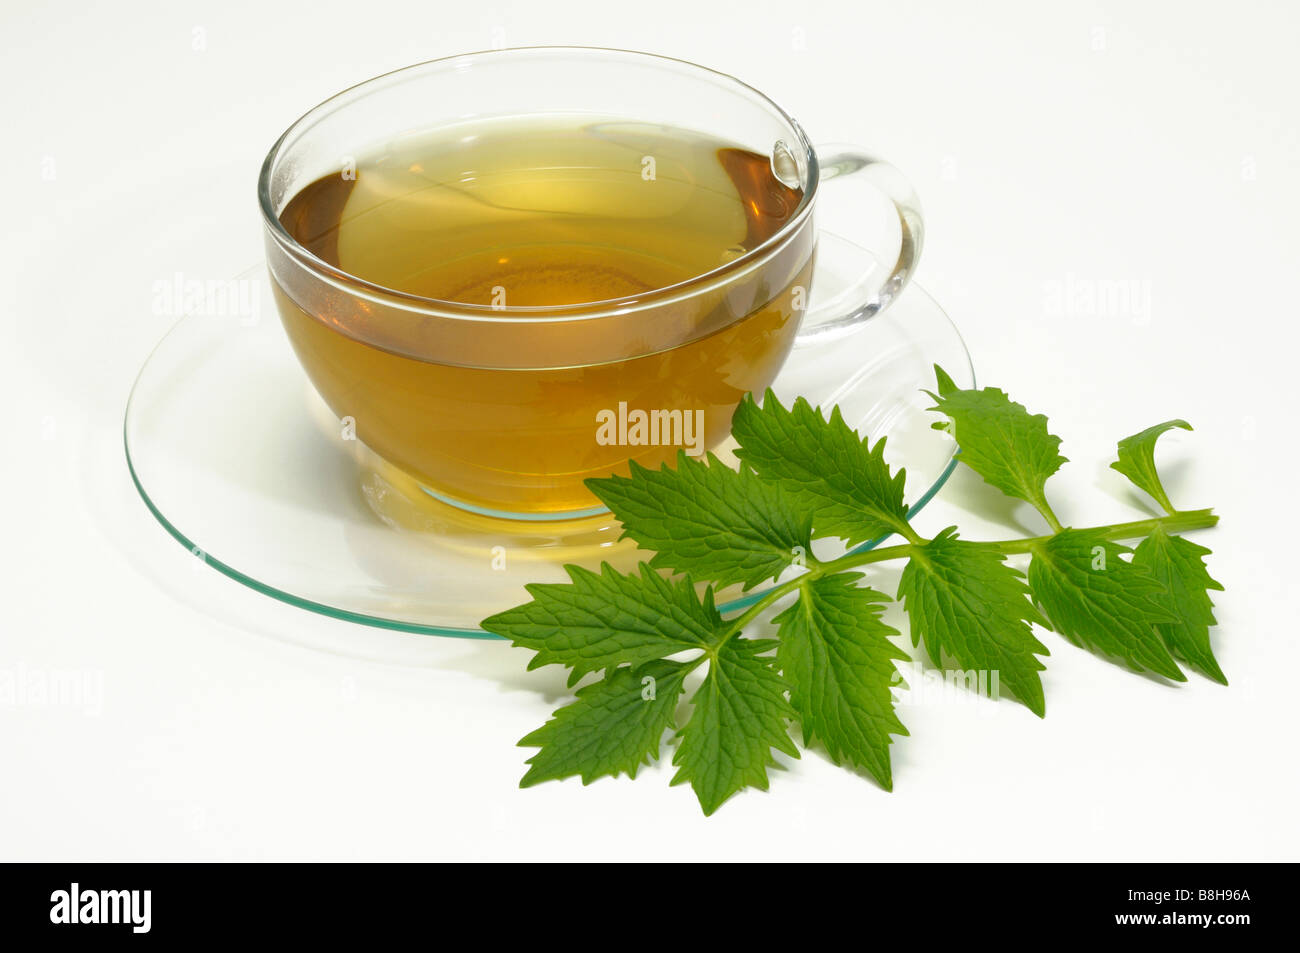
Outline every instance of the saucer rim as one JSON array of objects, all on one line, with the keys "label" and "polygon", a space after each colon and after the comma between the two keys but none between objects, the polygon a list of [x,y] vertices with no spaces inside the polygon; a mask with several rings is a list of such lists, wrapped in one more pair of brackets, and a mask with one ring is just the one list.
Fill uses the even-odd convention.
[{"label": "saucer rim", "polygon": [[[261,594],[286,604],[331,618],[386,630],[420,635],[505,642],[504,637],[478,627],[470,628],[407,621],[345,609],[300,596],[266,583],[211,555],[182,532],[161,511],[145,489],[132,456],[129,429],[137,390],[144,371],[173,334],[195,315],[184,315],[168,328],[143,361],[130,390],[123,415],[122,440],[127,468],[136,491],[150,513],[166,532],[194,556],[227,577]],[[949,327],[964,353],[972,388],[978,384],[969,349],[955,323],[934,297],[913,280],[900,294],[899,299],[918,295],[927,299]],[[908,510],[909,519],[921,512],[946,484],[958,464],[959,449],[954,442],[950,457],[942,472]],[[776,583],[770,582],[717,605],[718,611],[725,616],[743,611],[763,597]],[[889,533],[854,547],[848,553],[863,553],[876,547],[897,534]],[[259,264],[238,272],[237,278],[254,273],[265,265]]]}]

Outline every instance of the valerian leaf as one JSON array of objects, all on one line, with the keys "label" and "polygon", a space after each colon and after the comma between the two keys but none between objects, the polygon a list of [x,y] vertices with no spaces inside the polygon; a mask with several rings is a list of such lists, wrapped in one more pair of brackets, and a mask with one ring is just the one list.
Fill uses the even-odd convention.
[{"label": "valerian leaf", "polygon": [[891,736],[908,734],[894,710],[894,691],[900,683],[895,661],[909,659],[888,638],[899,633],[880,618],[888,597],[876,590],[855,585],[861,573],[842,573],[811,580],[802,590],[799,600],[774,618],[781,634],[777,661],[791,689],[791,702],[801,721],[805,746],[818,738],[836,764],[846,761],[869,772],[887,790],[892,789],[890,752]]},{"label": "valerian leaf", "polygon": [[1212,679],[1226,685],[1227,680],[1212,652],[1208,629],[1216,624],[1209,590],[1222,590],[1223,586],[1210,576],[1202,559],[1212,551],[1183,537],[1169,534],[1158,526],[1134,551],[1133,564],[1147,571],[1165,587],[1160,600],[1175,621],[1157,623],[1157,628],[1174,655]]},{"label": "valerian leaf", "polygon": [[1045,483],[1068,459],[1059,454],[1060,438],[1050,433],[1045,415],[1031,415],[1024,406],[1011,400],[1004,391],[990,387],[974,390],[959,390],[949,376],[936,365],[938,393],[930,393],[937,403],[933,408],[949,418],[948,423],[935,423],[935,428],[949,430],[960,448],[959,460],[977,473],[988,483],[1010,496],[1030,503],[1041,510],[1046,510]]},{"label": "valerian leaf", "polygon": [[719,588],[741,582],[746,590],[779,574],[810,548],[812,513],[793,504],[778,485],[763,482],[750,470],[732,470],[710,453],[707,464],[689,457],[680,453],[674,470],[666,465],[656,471],[632,463],[630,477],[616,476],[588,481],[589,488],[619,516],[625,534],[644,548],[655,551],[651,566],[708,579]]},{"label": "valerian leaf", "polygon": [[849,428],[837,406],[828,419],[801,397],[787,411],[769,389],[761,407],[748,395],[733,417],[733,434],[740,443],[737,456],[764,480],[781,486],[793,505],[811,514],[815,536],[839,536],[851,544],[863,543],[891,533],[909,533],[908,508],[904,501],[905,471],[892,472],[884,459],[885,439],[872,444]]},{"label": "valerian leaf", "polygon": [[1131,550],[1106,539],[1103,531],[1067,529],[1035,545],[1028,573],[1029,587],[1055,630],[1088,649],[1123,661],[1135,670],[1152,672],[1177,681],[1186,681],[1155,626],[1176,620],[1164,605],[1164,587],[1150,572],[1120,558]]},{"label": "valerian leaf", "polygon": [[683,689],[683,680],[690,667],[684,663],[656,659],[636,669],[626,666],[610,670],[603,679],[579,689],[574,702],[556,711],[550,721],[521,740],[519,746],[541,748],[527,762],[532,765],[520,783],[523,788],[543,781],[579,775],[585,785],[599,777],[625,773],[634,778],[640,766],[658,757],[665,730],[674,726],[673,717]]},{"label": "valerian leaf", "polygon": [[923,639],[934,665],[943,667],[942,655],[946,653],[962,669],[998,674],[998,685],[1004,684],[1032,711],[1041,717],[1045,714],[1045,701],[1039,672],[1045,668],[1036,656],[1050,653],[1033,635],[1031,623],[1046,624],[1030,600],[1023,573],[1005,562],[1005,556],[990,546],[958,539],[953,526],[916,550],[902,572],[897,593],[909,615],[913,644]]},{"label": "valerian leaf", "polygon": [[514,645],[531,649],[537,654],[529,663],[530,670],[550,663],[571,667],[570,685],[587,673],[623,665],[636,666],[689,649],[702,649],[713,641],[724,624],[715,607],[711,588],[701,600],[689,578],[671,582],[642,563],[639,574],[623,574],[604,563],[599,574],[574,566],[566,566],[572,582],[533,584],[526,587],[533,600],[484,620],[484,630],[507,637]]},{"label": "valerian leaf", "polygon": [[1154,460],[1154,448],[1159,436],[1176,427],[1191,432],[1192,426],[1184,420],[1176,419],[1155,425],[1119,441],[1118,446],[1118,459],[1109,466],[1124,475],[1136,486],[1152,497],[1168,514],[1175,511],[1161,482]]},{"label": "valerian leaf", "polygon": [[716,657],[710,660],[708,673],[692,700],[692,714],[680,733],[680,743],[672,761],[679,768],[671,783],[690,783],[706,816],[712,813],[731,795],[747,786],[768,789],[767,767],[776,764],[772,748],[798,759],[800,753],[788,735],[787,724],[795,714],[786,697],[787,685],[766,654],[776,647],[773,641],[734,638],[723,644]]},{"label": "valerian leaf", "polygon": [[[885,463],[885,441],[860,437],[836,408],[827,415],[800,398],[787,411],[769,390],[761,406],[747,395],[733,418],[741,469],[680,454],[674,466],[651,470],[632,463],[628,477],[597,478],[588,484],[622,522],[625,535],[653,554],[635,573],[567,567],[569,583],[528,585],[531,601],[485,620],[482,627],[534,652],[529,668],[556,663],[570,669],[570,685],[592,673],[601,674],[519,744],[534,748],[522,786],[565,777],[633,776],[659,754],[666,734],[675,742],[673,784],[690,783],[706,815],[746,786],[766,789],[779,754],[799,757],[788,729],[798,720],[805,745],[820,743],[833,761],[860,768],[890,789],[892,740],[907,733],[894,708],[902,652],[882,615],[889,598],[860,584],[853,567],[886,558],[907,558],[896,592],[911,622],[911,638],[938,666],[973,672],[981,684],[1004,686],[1038,716],[1044,714],[1042,646],[1032,625],[1054,628],[1074,643],[1139,670],[1184,681],[1177,659],[1226,682],[1210,647],[1209,629],[1215,622],[1209,591],[1222,588],[1204,568],[1205,549],[1171,532],[1214,525],[1211,511],[1173,512],[1154,467],[1153,447],[1159,435],[1186,422],[1170,421],[1123,440],[1114,466],[1171,512],[1167,518],[1088,529],[1063,529],[1045,498],[1047,481],[1065,460],[1045,421],[995,388],[962,390],[937,366],[936,409],[947,416],[963,462],[1005,493],[1036,506],[1054,531],[1053,535],[993,543],[965,541],[951,527],[927,541],[909,525],[903,474]],[[715,587],[740,584],[748,590],[783,574],[794,563],[805,573],[750,599],[744,614],[723,619],[715,603]],[[905,537],[902,545],[819,560],[809,551],[815,539],[834,535],[854,546],[893,534]],[[747,639],[745,628],[784,595],[796,600],[773,618],[780,641]],[[702,679],[680,728],[676,715],[692,672]],[[1006,562],[1008,552],[1031,554],[1027,575]],[[1134,552],[1113,541],[1148,533]]]}]

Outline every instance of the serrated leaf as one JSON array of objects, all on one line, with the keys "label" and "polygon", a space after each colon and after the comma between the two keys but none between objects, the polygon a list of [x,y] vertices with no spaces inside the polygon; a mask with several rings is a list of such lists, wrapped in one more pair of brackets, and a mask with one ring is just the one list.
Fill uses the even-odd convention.
[{"label": "serrated leaf", "polygon": [[1131,550],[1107,540],[1100,531],[1067,529],[1034,546],[1028,574],[1029,587],[1055,630],[1088,649],[1121,660],[1137,671],[1148,670],[1177,681],[1186,681],[1157,631],[1156,624],[1175,621],[1162,604],[1164,588],[1148,571],[1120,558]]},{"label": "serrated leaf", "polygon": [[930,393],[936,402],[935,410],[950,418],[948,423],[935,423],[935,428],[949,430],[960,449],[959,461],[970,467],[988,483],[1010,496],[1030,503],[1041,510],[1046,510],[1045,483],[1068,459],[1059,454],[1060,439],[1048,431],[1045,415],[1031,415],[1023,405],[1013,401],[1000,389],[989,387],[976,390],[959,390],[949,376],[936,365],[938,393]]},{"label": "serrated leaf", "polygon": [[527,762],[531,766],[521,781],[520,787],[576,775],[581,776],[584,786],[599,777],[625,773],[634,779],[640,766],[658,757],[664,732],[674,725],[674,713],[683,689],[683,679],[690,668],[689,664],[657,659],[635,669],[626,666],[610,670],[603,679],[577,690],[575,702],[557,710],[550,721],[518,742],[520,746],[541,748]]},{"label": "serrated leaf", "polygon": [[1154,460],[1154,447],[1159,437],[1170,429],[1178,428],[1189,431],[1193,429],[1185,420],[1175,419],[1155,425],[1119,441],[1118,446],[1118,459],[1109,466],[1124,475],[1136,486],[1152,497],[1170,514],[1175,511],[1162,485]]},{"label": "serrated leaf", "polygon": [[636,666],[688,649],[703,648],[712,642],[724,625],[714,605],[711,587],[701,601],[689,577],[671,582],[642,563],[639,574],[623,574],[604,563],[599,574],[571,565],[565,567],[572,581],[566,584],[530,584],[526,588],[533,600],[486,619],[482,627],[536,653],[527,667],[531,670],[550,663],[571,667],[569,684],[573,684],[585,674],[622,665]]},{"label": "serrated leaf", "polygon": [[909,615],[913,645],[922,639],[935,666],[943,668],[942,653],[946,653],[962,669],[998,674],[998,682],[1007,686],[1029,709],[1042,718],[1046,712],[1040,673],[1045,667],[1036,656],[1050,653],[1033,635],[1031,623],[1046,624],[1031,602],[1023,574],[1005,562],[1005,556],[990,546],[958,539],[952,526],[915,551],[899,578],[898,596]]},{"label": "serrated leaf", "polygon": [[1183,537],[1169,534],[1159,525],[1134,551],[1133,564],[1148,571],[1164,588],[1162,603],[1176,621],[1157,624],[1157,628],[1174,655],[1214,680],[1226,685],[1227,680],[1212,652],[1208,628],[1216,624],[1209,590],[1223,590],[1223,586],[1210,576],[1202,559],[1212,551]]},{"label": "serrated leaf", "polygon": [[888,638],[899,633],[880,619],[887,596],[875,590],[854,585],[861,573],[843,573],[815,579],[802,588],[798,601],[773,618],[781,634],[777,660],[790,689],[790,699],[802,726],[805,747],[818,738],[836,765],[844,761],[867,770],[887,791],[893,788],[890,760],[891,735],[909,734],[894,711],[893,687],[899,682],[895,660],[909,659]]},{"label": "serrated leaf", "polygon": [[749,470],[734,471],[709,453],[707,464],[680,453],[675,470],[666,465],[654,471],[632,462],[630,477],[616,476],[588,481],[587,486],[618,516],[626,534],[644,548],[656,551],[650,565],[675,572],[687,572],[712,582],[719,588],[741,582],[746,590],[778,575],[794,561],[798,549],[806,553],[810,545],[812,516],[808,510],[792,505],[779,486],[763,482]]},{"label": "serrated leaf", "polygon": [[790,410],[786,410],[769,389],[760,408],[749,395],[741,403],[733,419],[733,434],[741,445],[735,454],[761,477],[779,484],[796,506],[812,513],[814,536],[839,536],[853,546],[895,532],[910,533],[904,499],[905,470],[892,474],[883,457],[886,441],[882,438],[873,446],[854,432],[844,420],[838,407],[833,409],[829,420],[802,398],[797,399]]},{"label": "serrated leaf", "polygon": [[690,782],[705,814],[711,814],[730,796],[746,786],[768,789],[767,767],[776,764],[772,748],[798,759],[799,753],[788,735],[787,723],[795,714],[786,698],[787,685],[774,668],[772,659],[761,656],[775,647],[773,641],[734,638],[724,643],[710,664],[706,678],[692,700],[692,714],[680,733],[680,741],[672,762],[679,767],[671,783]]}]

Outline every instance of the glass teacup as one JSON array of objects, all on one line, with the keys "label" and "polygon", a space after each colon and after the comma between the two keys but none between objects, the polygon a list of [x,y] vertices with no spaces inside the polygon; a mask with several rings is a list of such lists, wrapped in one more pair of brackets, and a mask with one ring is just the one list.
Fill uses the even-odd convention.
[{"label": "glass teacup", "polygon": [[[630,459],[651,467],[715,448],[727,438],[738,401],[772,383],[800,335],[831,333],[877,314],[907,283],[920,250],[921,218],[912,192],[892,168],[851,149],[817,153],[797,123],[769,99],[736,79],[689,63],[642,53],[582,48],[535,48],[470,54],[413,66],[363,83],[317,106],[288,129],[266,158],[259,183],[270,272],[280,316],[299,359],[326,404],[368,447],[440,500],[476,513],[519,519],[568,519],[602,510],[584,480],[627,471]],[[867,282],[853,300],[807,312],[817,240],[812,213],[821,181],[855,171],[882,188],[898,214],[898,245],[889,276]]]}]

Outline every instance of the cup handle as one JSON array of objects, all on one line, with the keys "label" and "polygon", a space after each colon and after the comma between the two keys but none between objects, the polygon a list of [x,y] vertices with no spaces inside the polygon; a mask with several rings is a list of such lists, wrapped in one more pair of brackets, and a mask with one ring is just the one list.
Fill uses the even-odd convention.
[{"label": "cup handle", "polygon": [[[897,255],[888,277],[881,283],[871,268],[865,271],[830,300],[809,308],[804,314],[798,337],[800,343],[859,324],[884,310],[905,287],[913,274],[922,249],[923,237],[923,221],[919,201],[910,183],[895,167],[854,147],[835,145],[817,147],[820,172],[819,185],[852,176],[858,181],[867,181],[890,200],[897,214],[900,227]],[[819,236],[819,247],[828,236],[824,233]],[[840,238],[842,244],[853,247],[851,243]],[[819,248],[819,257],[828,249]],[[887,255],[879,260],[889,261]]]}]

